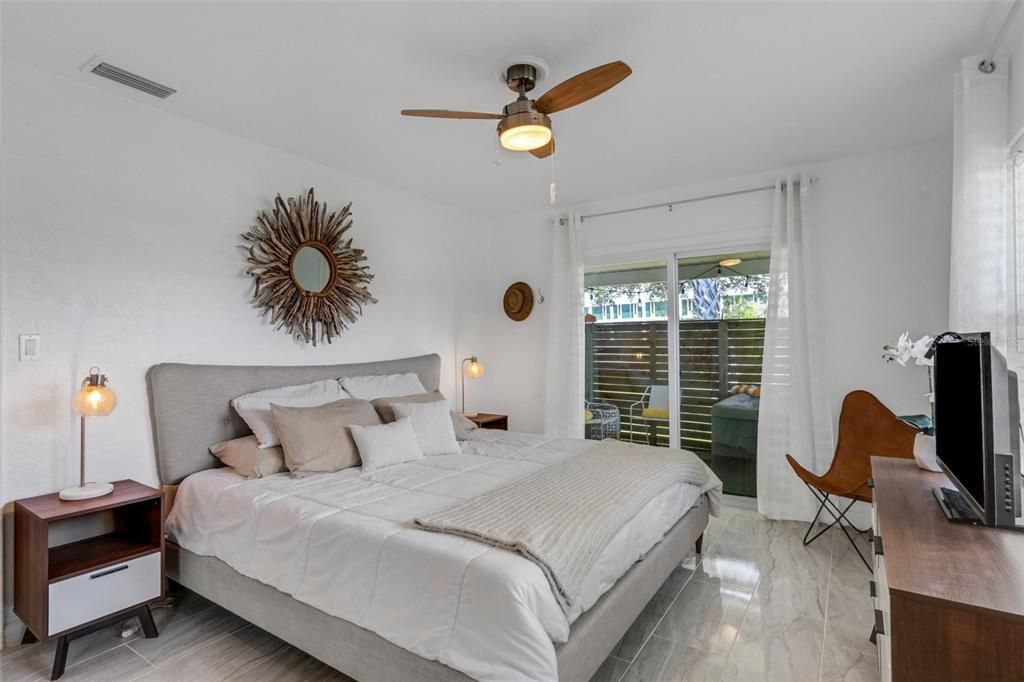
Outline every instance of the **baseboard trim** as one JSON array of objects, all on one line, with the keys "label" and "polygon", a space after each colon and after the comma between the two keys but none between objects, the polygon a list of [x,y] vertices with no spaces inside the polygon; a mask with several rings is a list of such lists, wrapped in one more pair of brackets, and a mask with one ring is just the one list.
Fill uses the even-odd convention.
[{"label": "baseboard trim", "polygon": [[723,506],[747,510],[757,511],[757,499],[753,497],[740,496],[736,495],[724,494],[722,496],[722,502]]}]

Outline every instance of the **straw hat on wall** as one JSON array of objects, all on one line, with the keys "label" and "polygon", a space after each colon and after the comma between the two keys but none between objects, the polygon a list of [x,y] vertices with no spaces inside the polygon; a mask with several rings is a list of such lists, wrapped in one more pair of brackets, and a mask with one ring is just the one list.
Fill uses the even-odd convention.
[{"label": "straw hat on wall", "polygon": [[507,316],[514,321],[523,321],[529,316],[532,310],[534,302],[533,292],[531,287],[527,283],[519,281],[512,284],[506,291],[503,298],[503,304],[504,310]]}]

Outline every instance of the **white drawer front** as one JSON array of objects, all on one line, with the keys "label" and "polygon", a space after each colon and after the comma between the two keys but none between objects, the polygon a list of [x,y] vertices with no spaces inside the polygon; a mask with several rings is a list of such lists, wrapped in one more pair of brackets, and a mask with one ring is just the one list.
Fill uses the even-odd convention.
[{"label": "white drawer front", "polygon": [[877,608],[887,614],[890,610],[889,589],[887,579],[886,565],[884,555],[875,555],[875,569],[874,578],[876,583],[877,601]]},{"label": "white drawer front", "polygon": [[160,596],[161,588],[160,553],[154,553],[139,558],[116,564],[68,579],[53,583],[49,587],[48,620],[48,634],[54,634]]}]

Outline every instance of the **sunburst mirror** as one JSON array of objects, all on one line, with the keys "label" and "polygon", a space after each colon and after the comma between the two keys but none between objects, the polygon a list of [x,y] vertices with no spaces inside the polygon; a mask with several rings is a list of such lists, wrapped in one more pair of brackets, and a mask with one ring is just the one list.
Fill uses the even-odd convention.
[{"label": "sunburst mirror", "polygon": [[249,266],[246,271],[254,280],[253,302],[277,329],[285,329],[297,340],[315,345],[324,339],[329,343],[358,319],[365,305],[377,302],[367,287],[373,276],[366,265],[360,264],[367,259],[362,249],[353,248],[351,238],[345,239],[345,233],[352,227],[351,202],[339,211],[328,214],[326,203],[315,201],[314,190],[310,189],[307,195],[285,199],[278,195],[272,212],[261,211],[255,224],[242,237],[247,244]]}]

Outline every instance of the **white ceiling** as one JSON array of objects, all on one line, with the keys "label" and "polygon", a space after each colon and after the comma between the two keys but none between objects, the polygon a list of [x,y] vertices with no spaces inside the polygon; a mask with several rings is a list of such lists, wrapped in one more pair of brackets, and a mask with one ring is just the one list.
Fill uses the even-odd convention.
[{"label": "white ceiling", "polygon": [[[944,2],[460,3],[136,2],[4,2],[3,54],[350,172],[487,215],[545,208],[552,165],[523,153],[502,152],[503,165],[495,166],[494,122],[410,119],[399,116],[400,108],[445,108],[496,111],[514,97],[493,76],[495,63],[508,54],[527,53],[546,59],[553,73],[534,95],[581,70],[619,58],[633,66],[633,76],[597,99],[553,116],[558,151],[554,160],[561,204],[567,205],[938,139],[951,135],[953,73],[960,57],[986,50],[1008,5],[1002,2]],[[162,102],[78,70],[95,56],[180,90]]]}]

